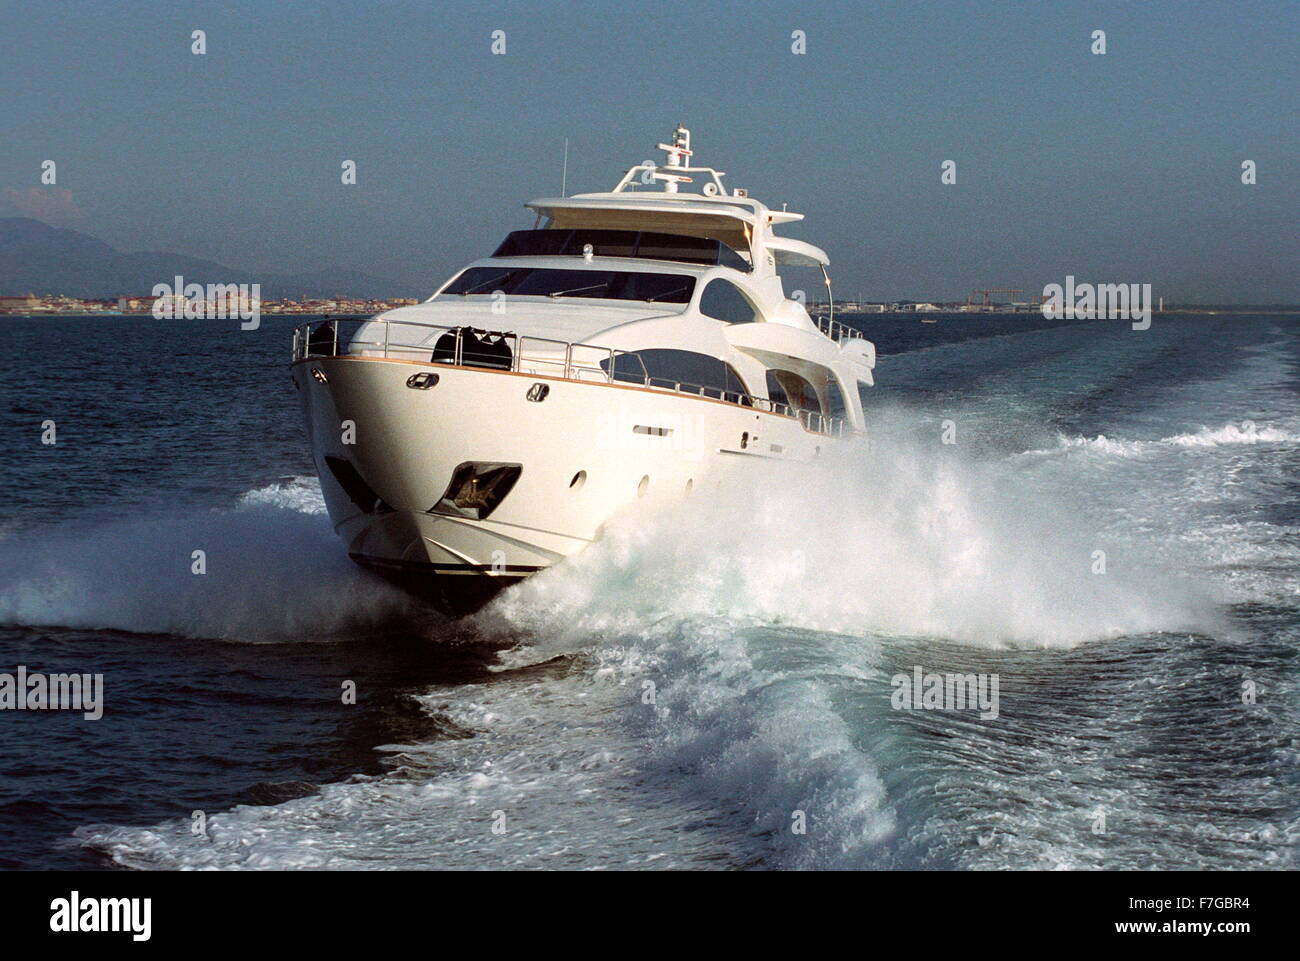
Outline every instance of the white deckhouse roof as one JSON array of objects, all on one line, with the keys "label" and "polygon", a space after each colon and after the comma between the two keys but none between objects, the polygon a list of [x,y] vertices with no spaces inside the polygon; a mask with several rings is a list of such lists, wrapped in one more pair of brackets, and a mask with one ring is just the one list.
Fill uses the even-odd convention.
[{"label": "white deckhouse roof", "polygon": [[[636,229],[713,239],[725,243],[746,258],[760,277],[772,272],[775,265],[826,266],[830,260],[823,250],[807,242],[775,235],[774,225],[801,221],[804,215],[786,210],[775,211],[738,189],[729,193],[721,181],[725,174],[713,168],[690,166],[690,131],[678,126],[671,144],[658,145],[668,156],[664,165],[647,162],[630,167],[613,191],[533,200],[525,204],[558,228]],[[699,193],[679,190],[681,184],[692,184],[701,182]]]}]

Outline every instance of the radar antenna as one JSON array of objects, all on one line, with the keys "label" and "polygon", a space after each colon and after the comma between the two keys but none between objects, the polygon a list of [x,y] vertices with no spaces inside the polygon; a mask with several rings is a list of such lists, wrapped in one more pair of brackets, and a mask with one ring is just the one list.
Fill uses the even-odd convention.
[{"label": "radar antenna", "polygon": [[[665,193],[679,193],[678,184],[695,182],[689,173],[704,174],[703,194],[710,197],[727,195],[720,178],[726,174],[711,168],[691,166],[691,131],[679,122],[669,143],[658,143],[657,148],[666,154],[666,161],[662,166],[650,161],[631,167],[614,189],[616,193],[630,187],[660,183]],[[737,191],[736,196],[744,196],[743,191]]]},{"label": "radar antenna", "polygon": [[674,132],[671,144],[658,144],[657,149],[664,151],[667,155],[666,167],[685,167],[690,165],[682,161],[692,155],[690,147],[690,131],[679,123]]}]

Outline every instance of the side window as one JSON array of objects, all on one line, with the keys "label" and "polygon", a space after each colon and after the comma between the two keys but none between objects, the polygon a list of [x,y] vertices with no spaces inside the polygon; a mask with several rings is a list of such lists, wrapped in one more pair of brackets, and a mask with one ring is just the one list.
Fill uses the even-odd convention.
[{"label": "side window", "polygon": [[817,394],[811,383],[799,375],[789,371],[769,369],[766,374],[768,396],[774,402],[798,409],[821,413],[821,407]]},{"label": "side window", "polygon": [[870,387],[865,382],[857,381],[857,391],[865,419],[868,408],[868,399]]},{"label": "side window", "polygon": [[[661,386],[669,386],[677,383],[704,387],[710,391],[738,394],[748,393],[746,386],[734,369],[721,359],[700,353],[671,349],[647,349],[616,356],[612,379],[643,384],[646,376]],[[602,368],[608,370],[609,361],[601,361]]]},{"label": "side window", "polygon": [[826,410],[829,417],[845,419],[848,417],[847,406],[837,377],[832,374],[827,378],[827,401]]},{"label": "side window", "polygon": [[760,319],[752,305],[736,285],[724,279],[715,279],[706,286],[700,301],[700,310],[703,315],[730,323],[745,323],[754,322]]},{"label": "side window", "polygon": [[742,395],[746,395],[741,401],[743,404],[750,405],[748,387],[740,376],[731,365],[724,363],[725,373],[725,390],[731,393],[737,393]]},{"label": "side window", "polygon": [[777,372],[770,369],[766,371],[766,387],[769,400],[776,404],[780,404],[790,406],[791,402],[785,392],[784,388],[777,376]]}]

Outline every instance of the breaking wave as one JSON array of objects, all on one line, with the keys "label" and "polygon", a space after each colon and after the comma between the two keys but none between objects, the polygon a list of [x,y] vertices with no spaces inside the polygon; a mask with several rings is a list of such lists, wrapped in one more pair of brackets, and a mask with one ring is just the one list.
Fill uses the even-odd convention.
[{"label": "breaking wave", "polygon": [[1114,439],[1101,435],[1090,437],[1058,435],[1057,448],[1031,451],[1027,455],[1044,455],[1079,449],[1089,450],[1115,456],[1130,457],[1165,448],[1214,448],[1237,445],[1254,445],[1273,444],[1294,446],[1300,443],[1300,435],[1278,427],[1261,427],[1250,421],[1230,423],[1218,428],[1205,427],[1193,433],[1184,433],[1151,441]]},{"label": "breaking wave", "polygon": [[[955,448],[906,440],[899,434],[891,434],[819,464],[817,470],[775,465],[767,472],[730,475],[672,511],[649,516],[639,512],[611,523],[599,541],[571,560],[510,590],[485,618],[562,647],[664,617],[716,616],[854,635],[919,636],[985,646],[1069,647],[1086,641],[1148,632],[1204,629],[1216,623],[1204,586],[1162,566],[1155,548],[1100,535],[1101,524],[1068,495],[1021,471],[1013,461],[982,463],[965,458]],[[1104,573],[1097,570],[1097,551],[1107,552]]]},{"label": "breaking wave", "polygon": [[[233,508],[202,510],[180,516],[149,515],[105,523],[74,522],[13,535],[0,541],[0,624],[104,629],[247,641],[310,640],[370,629],[408,610],[408,598],[354,568],[330,527],[316,478],[298,477],[245,493]],[[196,551],[202,551],[203,573],[195,573]]]}]

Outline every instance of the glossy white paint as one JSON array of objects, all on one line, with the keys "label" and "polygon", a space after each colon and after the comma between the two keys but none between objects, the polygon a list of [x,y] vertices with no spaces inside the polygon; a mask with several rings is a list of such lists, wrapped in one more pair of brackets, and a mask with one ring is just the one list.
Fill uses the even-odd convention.
[{"label": "glossy white paint", "polygon": [[[811,461],[835,439],[806,429],[798,419],[675,392],[388,359],[339,357],[303,359],[293,367],[330,517],[351,554],[416,564],[471,565],[506,573],[546,566],[582,548],[597,536],[601,525],[636,498],[643,477],[657,497],[694,496],[708,496],[706,483],[726,460],[753,458]],[[523,469],[512,491],[486,520],[469,520],[429,512],[445,493],[456,466],[466,461],[518,463]],[[369,513],[354,503],[324,464],[326,455],[349,460],[391,512]],[[421,371],[438,373],[439,383],[427,391],[407,387],[408,378]],[[543,402],[527,400],[528,389],[540,382],[551,388]],[[356,425],[347,444],[342,424]],[[581,471],[586,477],[577,490],[570,485]]]},{"label": "glossy white paint", "polygon": [[[775,236],[772,226],[801,218],[721,191],[721,173],[685,165],[680,128],[662,178],[672,191],[633,192],[638,164],[612,193],[532,201],[553,226],[634,229],[731,239],[753,269],[613,257],[539,256],[482,259],[468,266],[508,265],[675,274],[696,280],[692,302],[678,305],[588,298],[436,294],[424,303],[385,312],[367,322],[336,356],[312,356],[293,367],[330,517],[353,557],[450,573],[508,578],[547,566],[587,545],[612,516],[639,497],[707,496],[724,467],[766,458],[811,462],[838,438],[808,428],[818,422],[762,410],[769,367],[792,371],[811,381],[826,402],[825,386],[831,377],[841,384],[848,432],[861,430],[864,420],[856,383],[871,384],[875,348],[858,337],[831,338],[821,332],[801,304],[784,296],[776,262],[826,264],[826,255],[812,245]],[[731,364],[757,401],[729,403],[639,384],[611,383],[595,362],[578,371],[564,365],[566,342],[596,353],[671,348],[710,355]],[[458,465],[471,461],[520,465],[514,488],[484,520],[453,517],[434,511]],[[519,338],[548,338],[517,351],[514,371],[431,363],[431,350],[446,327],[509,332]],[[727,323],[701,314],[700,301],[708,283],[720,277],[739,287],[756,311],[755,323]],[[327,456],[350,463],[382,503],[379,512],[358,504],[326,464]],[[680,192],[678,184],[703,171],[712,196]],[[415,389],[407,381],[418,372],[438,375],[433,388]],[[550,388],[540,403],[527,397],[536,383]],[[350,444],[341,424],[356,425]]]}]

